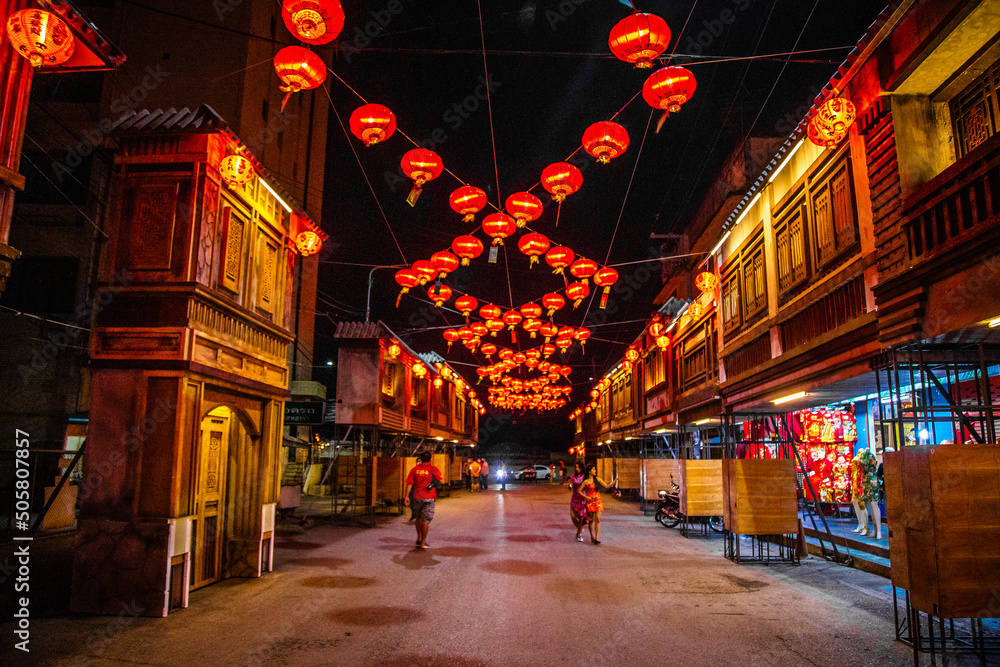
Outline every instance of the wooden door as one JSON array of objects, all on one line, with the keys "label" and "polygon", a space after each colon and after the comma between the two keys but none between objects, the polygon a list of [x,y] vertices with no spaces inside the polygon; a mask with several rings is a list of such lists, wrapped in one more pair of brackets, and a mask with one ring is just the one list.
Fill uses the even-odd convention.
[{"label": "wooden door", "polygon": [[225,480],[230,423],[230,415],[211,414],[202,421],[199,455],[198,484],[196,491],[195,508],[196,517],[192,537],[193,561],[191,571],[191,590],[219,580],[221,572],[224,518]]}]

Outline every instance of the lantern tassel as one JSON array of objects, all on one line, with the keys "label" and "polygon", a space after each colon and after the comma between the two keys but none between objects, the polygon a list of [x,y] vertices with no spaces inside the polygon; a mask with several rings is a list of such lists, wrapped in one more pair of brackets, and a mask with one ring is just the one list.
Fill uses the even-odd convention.
[{"label": "lantern tassel", "polygon": [[288,102],[291,96],[295,91],[289,90],[285,95],[282,100],[281,106],[280,107],[280,111],[283,113]]},{"label": "lantern tassel", "polygon": [[513,327],[510,327],[512,344],[516,344],[517,343],[516,332]]},{"label": "lantern tassel", "polygon": [[582,303],[582,299],[578,299],[574,301],[573,305],[573,309],[576,309]]},{"label": "lantern tassel", "polygon": [[539,262],[538,257],[535,255],[530,256],[529,269]]},{"label": "lantern tassel", "polygon": [[475,214],[473,213],[469,213],[464,216],[463,219],[464,222],[469,223],[473,222],[475,218]]},{"label": "lantern tassel", "polygon": [[562,199],[558,199],[557,202],[557,216],[556,220],[555,227],[558,227],[560,217],[561,209]]},{"label": "lantern tassel", "polygon": [[422,189],[420,185],[415,185],[411,190],[407,196],[406,201],[412,208],[415,204],[419,197],[421,193]]}]

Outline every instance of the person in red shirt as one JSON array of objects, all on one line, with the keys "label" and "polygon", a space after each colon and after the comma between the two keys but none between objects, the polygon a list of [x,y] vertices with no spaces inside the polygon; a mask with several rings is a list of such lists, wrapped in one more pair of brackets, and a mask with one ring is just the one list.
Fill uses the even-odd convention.
[{"label": "person in red shirt", "polygon": [[[440,470],[431,464],[431,452],[423,452],[420,456],[420,463],[410,471],[405,481],[406,485],[404,496],[404,502],[407,506],[411,506],[416,517],[416,529],[417,533],[416,548],[428,549],[427,536],[430,522],[433,520],[436,495],[436,484],[442,483],[442,475]],[[409,498],[411,487],[413,491],[413,499],[412,504]]]}]

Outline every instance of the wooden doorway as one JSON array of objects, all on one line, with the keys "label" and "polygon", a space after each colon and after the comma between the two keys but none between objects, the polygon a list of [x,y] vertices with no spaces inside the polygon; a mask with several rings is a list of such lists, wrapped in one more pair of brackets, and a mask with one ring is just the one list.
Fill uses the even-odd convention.
[{"label": "wooden doorway", "polygon": [[202,420],[198,456],[198,482],[195,491],[195,519],[192,529],[192,549],[193,553],[190,586],[191,590],[216,582],[221,578],[225,519],[225,494],[228,451],[233,415],[229,408],[221,407],[213,410]]}]

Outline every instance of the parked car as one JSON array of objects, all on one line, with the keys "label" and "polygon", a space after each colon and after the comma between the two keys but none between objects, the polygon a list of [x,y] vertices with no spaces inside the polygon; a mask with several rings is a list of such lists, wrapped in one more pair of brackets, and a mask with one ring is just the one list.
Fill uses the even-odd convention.
[{"label": "parked car", "polygon": [[535,479],[545,480],[549,479],[551,473],[549,467],[542,465],[535,465],[526,467],[518,471],[512,471],[512,476],[519,481],[536,480]]}]

